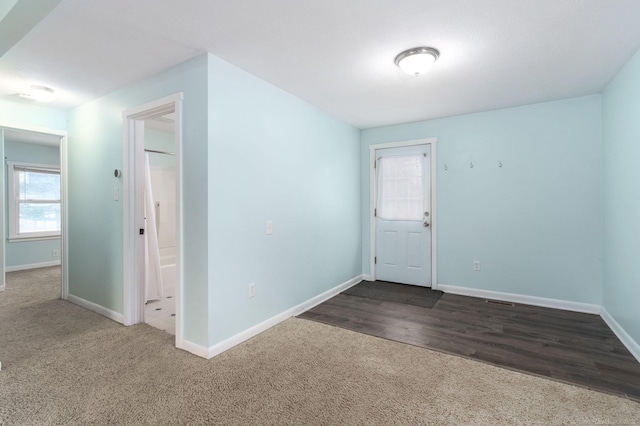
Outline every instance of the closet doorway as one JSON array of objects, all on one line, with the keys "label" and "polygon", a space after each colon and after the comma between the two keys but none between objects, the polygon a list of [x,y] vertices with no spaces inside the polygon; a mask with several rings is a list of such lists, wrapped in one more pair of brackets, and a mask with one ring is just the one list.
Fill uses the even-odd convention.
[{"label": "closet doorway", "polygon": [[125,239],[124,244],[125,298],[125,326],[145,322],[176,336],[176,347],[182,347],[181,302],[182,298],[181,247],[181,218],[182,204],[181,200],[182,94],[177,94],[124,112],[124,161],[123,166]]}]

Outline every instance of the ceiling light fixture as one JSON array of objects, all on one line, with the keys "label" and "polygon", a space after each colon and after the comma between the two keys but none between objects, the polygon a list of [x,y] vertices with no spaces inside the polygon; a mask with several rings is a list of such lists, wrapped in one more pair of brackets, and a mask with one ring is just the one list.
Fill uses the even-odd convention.
[{"label": "ceiling light fixture", "polygon": [[37,85],[31,85],[28,93],[23,93],[19,96],[26,98],[31,99],[42,102],[48,102],[52,101],[55,97],[55,91],[49,87]]},{"label": "ceiling light fixture", "polygon": [[397,55],[394,62],[401,69],[408,74],[416,76],[426,73],[437,59],[439,56],[439,51],[430,47],[416,47],[404,51]]}]

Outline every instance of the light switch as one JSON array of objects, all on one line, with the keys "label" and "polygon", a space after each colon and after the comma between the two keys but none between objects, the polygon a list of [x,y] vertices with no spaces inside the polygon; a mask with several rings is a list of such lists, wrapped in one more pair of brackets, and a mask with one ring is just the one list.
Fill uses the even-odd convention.
[{"label": "light switch", "polygon": [[268,220],[270,221],[266,221],[265,232],[266,230],[266,235],[271,235],[273,232],[273,226],[272,221]]},{"label": "light switch", "polygon": [[114,187],[113,192],[113,197],[114,201],[118,201],[119,199],[119,189],[118,187]]}]

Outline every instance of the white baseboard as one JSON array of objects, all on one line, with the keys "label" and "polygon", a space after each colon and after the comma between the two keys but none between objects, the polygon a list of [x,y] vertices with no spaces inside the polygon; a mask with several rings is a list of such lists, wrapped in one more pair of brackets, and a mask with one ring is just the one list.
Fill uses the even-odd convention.
[{"label": "white baseboard", "polygon": [[176,342],[176,347],[206,359],[211,358],[209,355],[210,349],[204,346],[202,346],[184,339],[180,342]]},{"label": "white baseboard", "polygon": [[61,264],[62,263],[58,260],[59,261],[44,262],[29,264],[5,267],[5,272],[10,272],[24,270],[33,269],[52,266],[56,266]]},{"label": "white baseboard", "polygon": [[370,274],[364,274],[362,277],[363,280],[366,281],[374,281],[373,276]]},{"label": "white baseboard", "polygon": [[601,316],[605,322],[614,333],[624,345],[636,359],[640,363],[640,344],[633,339],[623,328],[608,312],[603,306],[601,309]]},{"label": "white baseboard", "polygon": [[121,314],[94,303],[68,293],[66,300],[84,308],[95,312],[115,321],[119,323],[124,324],[124,318],[123,314]]},{"label": "white baseboard", "polygon": [[447,293],[489,299],[511,302],[558,309],[577,312],[593,314],[601,314],[601,306],[593,304],[589,304],[562,300],[508,293],[499,292],[487,290],[441,284],[437,284],[437,289]]},{"label": "white baseboard", "polygon": [[5,291],[5,286],[4,284],[0,286],[0,292],[3,291]]},{"label": "white baseboard", "polygon": [[[208,348],[206,358],[211,358],[249,339],[289,318],[300,314],[314,307],[362,281],[362,275],[359,275],[325,292],[289,309],[225,340]],[[187,347],[183,348],[199,356],[201,350],[199,346],[189,342],[189,347],[193,348],[193,351]]]}]

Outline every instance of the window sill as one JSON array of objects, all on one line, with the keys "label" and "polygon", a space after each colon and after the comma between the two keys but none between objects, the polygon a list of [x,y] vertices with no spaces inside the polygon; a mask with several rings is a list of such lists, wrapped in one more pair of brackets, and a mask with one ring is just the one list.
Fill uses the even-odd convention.
[{"label": "window sill", "polygon": [[11,237],[6,240],[10,243],[21,242],[37,241],[48,240],[60,239],[62,237],[59,235],[50,235],[48,236],[27,236]]}]

